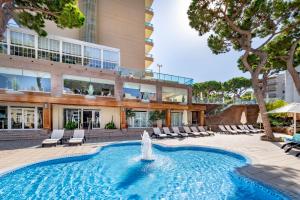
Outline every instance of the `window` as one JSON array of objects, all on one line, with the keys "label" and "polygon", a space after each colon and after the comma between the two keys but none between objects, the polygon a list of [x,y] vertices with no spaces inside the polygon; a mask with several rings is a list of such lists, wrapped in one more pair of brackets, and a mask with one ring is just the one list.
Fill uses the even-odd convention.
[{"label": "window", "polygon": [[41,59],[49,60],[58,62],[60,61],[59,46],[59,41],[57,40],[50,39],[43,37],[39,37],[38,42],[38,49],[39,47],[38,54],[38,58]]},{"label": "window", "polygon": [[63,76],[64,80],[64,93],[67,94],[76,94],[87,95],[108,96],[114,96],[114,81],[110,80],[98,79],[94,78],[82,77],[69,75],[65,75]]},{"label": "window", "polygon": [[9,68],[0,67],[0,88],[9,90],[18,91],[20,90],[25,91],[31,91],[50,92],[51,90],[51,75],[48,73],[28,70]]},{"label": "window", "polygon": [[11,55],[24,56],[24,57],[35,58],[35,48],[34,50],[35,42],[34,35],[11,31],[11,42],[10,51]]},{"label": "window", "polygon": [[65,108],[64,111],[64,125],[66,126],[67,123],[74,122],[77,128],[90,129],[100,128],[100,111],[91,109],[92,110],[82,109],[83,108],[73,109]]},{"label": "window", "polygon": [[128,99],[140,99],[144,100],[149,101],[149,100],[156,101],[156,87],[155,85],[151,85],[135,83],[125,82],[123,88],[124,97]]},{"label": "window", "polygon": [[7,129],[8,127],[8,115],[7,106],[0,106],[0,129]]},{"label": "window", "polygon": [[103,66],[104,64],[103,68],[108,69],[116,69],[114,68],[118,67],[119,63],[119,52],[110,51],[106,50],[104,50],[103,53]]},{"label": "window", "polygon": [[2,53],[6,54],[7,52],[7,33],[6,31],[3,35],[2,41],[1,39],[0,42],[0,53]]},{"label": "window", "polygon": [[87,66],[99,68],[103,67],[101,65],[101,50],[97,48],[94,48],[85,46],[84,49],[84,65]]},{"label": "window", "polygon": [[65,42],[63,42],[63,49],[62,62],[72,64],[81,64],[82,60],[81,55],[81,45]]},{"label": "window", "polygon": [[162,100],[166,102],[174,102],[187,103],[187,89],[176,88],[168,87],[162,87]]},{"label": "window", "polygon": [[30,129],[43,128],[43,123],[42,119],[43,113],[43,108],[39,107],[20,107],[10,106],[10,128],[13,129]]},{"label": "window", "polygon": [[127,119],[128,123],[128,127],[133,128],[142,128],[149,127],[149,115],[147,111],[134,111],[135,115],[133,118],[131,118]]},{"label": "window", "polygon": [[181,126],[182,124],[182,114],[183,116],[182,112],[172,112],[171,115],[171,125],[174,126]]}]

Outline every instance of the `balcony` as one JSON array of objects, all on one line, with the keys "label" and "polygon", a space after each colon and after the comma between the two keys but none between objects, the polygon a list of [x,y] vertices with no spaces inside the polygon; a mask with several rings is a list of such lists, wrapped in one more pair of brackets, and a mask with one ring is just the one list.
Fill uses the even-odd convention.
[{"label": "balcony", "polygon": [[145,6],[147,7],[151,7],[153,3],[153,0],[145,0]]},{"label": "balcony", "polygon": [[153,9],[150,7],[146,7],[145,10],[145,21],[147,22],[151,22],[152,19],[154,14]]},{"label": "balcony", "polygon": [[147,70],[143,71],[141,70],[137,70],[119,67],[119,74],[124,77],[128,77],[136,79],[149,80],[155,80],[164,82],[181,84],[188,85],[192,85],[193,83],[193,79],[185,77],[178,76],[167,74],[153,72],[152,70]]},{"label": "balcony", "polygon": [[152,54],[146,53],[145,56],[145,67],[147,68],[148,67],[153,63],[154,59]]},{"label": "balcony", "polygon": [[100,45],[81,41],[63,37],[50,35],[46,37],[39,37],[36,33],[28,29],[16,28],[11,27],[7,29],[4,39],[0,43],[0,53],[9,55],[20,56],[30,58],[46,60],[70,64],[74,64],[96,68],[103,69],[112,70],[116,70],[120,65],[120,50],[115,48]]},{"label": "balcony", "polygon": [[145,52],[148,53],[151,51],[154,45],[153,40],[149,38],[145,38]]},{"label": "balcony", "polygon": [[145,38],[150,38],[150,37],[152,34],[154,30],[153,24],[149,22],[145,22]]}]

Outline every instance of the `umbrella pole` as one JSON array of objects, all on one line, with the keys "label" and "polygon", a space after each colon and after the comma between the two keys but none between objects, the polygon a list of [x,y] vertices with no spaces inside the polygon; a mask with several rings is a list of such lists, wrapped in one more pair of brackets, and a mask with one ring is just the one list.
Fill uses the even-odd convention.
[{"label": "umbrella pole", "polygon": [[296,113],[294,113],[294,134],[296,134]]}]

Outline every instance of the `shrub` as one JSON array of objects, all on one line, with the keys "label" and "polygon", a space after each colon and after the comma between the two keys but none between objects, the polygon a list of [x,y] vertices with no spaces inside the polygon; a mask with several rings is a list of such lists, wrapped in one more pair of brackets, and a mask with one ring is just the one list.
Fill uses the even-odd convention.
[{"label": "shrub", "polygon": [[77,128],[78,126],[78,124],[76,122],[72,121],[67,121],[67,123],[65,125],[65,129],[69,130],[73,130]]},{"label": "shrub", "polygon": [[105,125],[105,129],[116,129],[116,127],[113,121],[113,117],[112,116],[112,120]]},{"label": "shrub", "polygon": [[[288,126],[292,123],[291,122],[288,117],[288,114],[286,113],[277,113],[275,114],[269,114],[269,116],[270,122],[272,126]],[[266,104],[267,110],[268,111],[270,111],[281,107],[287,105],[287,103],[285,101],[281,100],[276,100],[271,102],[270,102]]]}]

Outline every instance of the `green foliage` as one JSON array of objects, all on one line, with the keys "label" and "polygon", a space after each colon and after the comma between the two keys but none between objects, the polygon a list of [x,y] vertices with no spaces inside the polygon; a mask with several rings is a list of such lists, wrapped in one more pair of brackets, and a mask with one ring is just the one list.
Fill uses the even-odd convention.
[{"label": "green foliage", "polygon": [[249,91],[249,92],[244,93],[240,98],[243,100],[249,101],[252,100],[253,96],[252,98],[252,92]]},{"label": "green foliage", "polygon": [[72,121],[70,121],[70,120],[66,122],[65,127],[66,130],[73,130],[77,128],[78,128],[78,124],[76,122]]},{"label": "green foliage", "polygon": [[132,111],[132,109],[126,109],[126,119],[130,118],[135,117],[135,112]]},{"label": "green foliage", "polygon": [[105,125],[105,129],[116,129],[115,122],[114,124],[113,118],[113,116],[110,122],[109,122]]},{"label": "green foliage", "polygon": [[154,110],[156,111],[151,111],[149,114],[149,119],[151,122],[155,122],[155,121],[164,119],[165,117],[165,113],[166,112],[162,111]]},{"label": "green foliage", "polygon": [[[286,126],[291,124],[290,120],[288,118],[288,114],[284,113],[277,113],[275,114],[269,114],[269,116],[270,122],[272,126]],[[270,111],[281,107],[287,105],[287,103],[285,101],[281,100],[275,100],[277,101],[270,102],[266,104],[267,110]]]},{"label": "green foliage", "polygon": [[248,79],[244,77],[235,77],[223,83],[223,87],[225,92],[232,93],[234,95],[241,96],[247,89],[251,87],[252,84],[250,79]]},{"label": "green foliage", "polygon": [[47,32],[44,30],[45,24],[45,20],[49,20],[55,22],[59,28],[77,28],[81,27],[84,23],[85,17],[78,7],[78,0],[53,0],[49,1],[41,0],[16,0],[13,4],[12,15],[14,19],[17,23],[35,31],[41,36],[46,36]]}]

